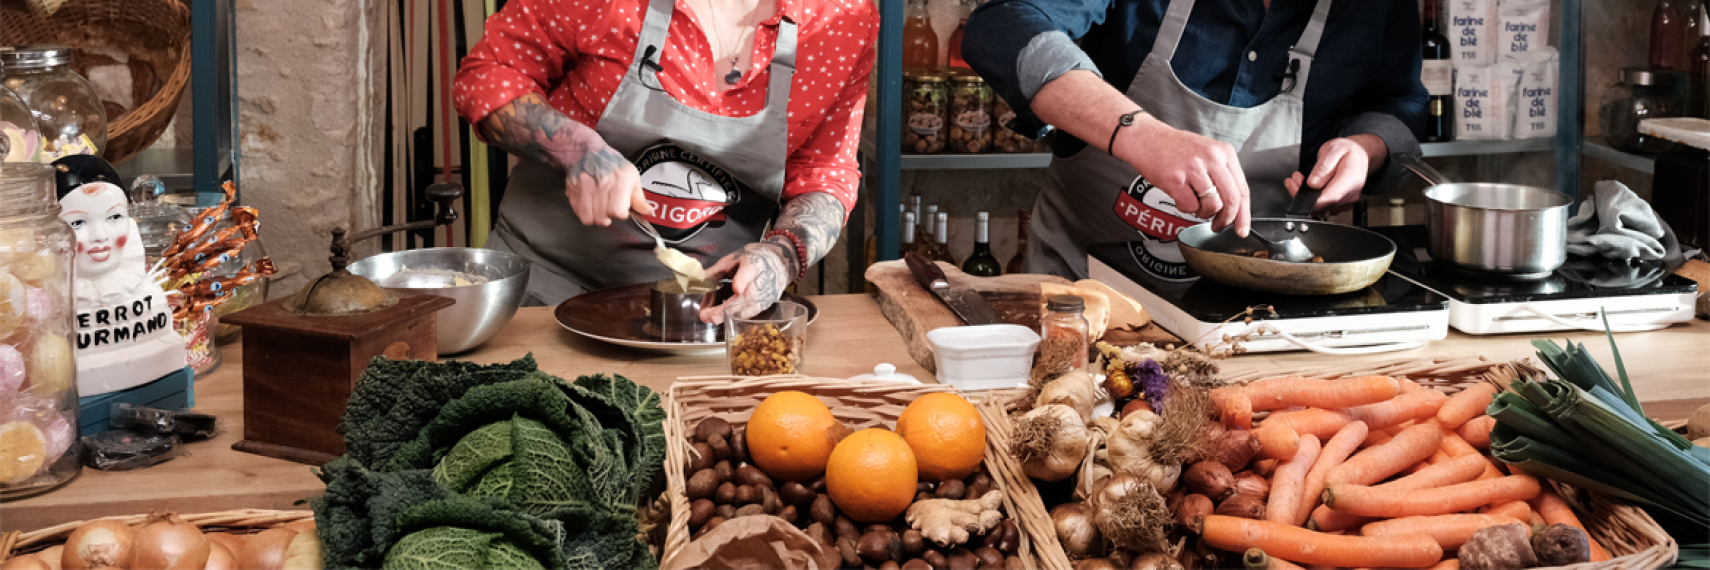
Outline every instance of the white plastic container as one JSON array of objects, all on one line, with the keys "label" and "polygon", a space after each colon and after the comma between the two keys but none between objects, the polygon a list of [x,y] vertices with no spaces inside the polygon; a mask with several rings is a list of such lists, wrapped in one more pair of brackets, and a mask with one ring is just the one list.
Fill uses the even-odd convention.
[{"label": "white plastic container", "polygon": [[939,382],[951,385],[962,391],[971,391],[1014,388],[1026,386],[1034,354],[1040,341],[1039,335],[1029,328],[1016,325],[1002,324],[940,328],[931,331],[926,335],[935,350],[936,375]]}]

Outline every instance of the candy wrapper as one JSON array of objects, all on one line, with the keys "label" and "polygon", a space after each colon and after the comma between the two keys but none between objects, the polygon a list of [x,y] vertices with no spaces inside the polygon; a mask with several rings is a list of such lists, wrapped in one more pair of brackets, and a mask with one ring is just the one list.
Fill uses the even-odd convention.
[{"label": "candy wrapper", "polygon": [[[233,275],[214,275],[217,268],[239,257],[245,246],[259,238],[259,212],[255,208],[232,206],[236,196],[235,183],[227,182],[221,187],[226,197],[223,201],[197,214],[188,228],[177,236],[171,245],[165,248],[154,270],[163,287],[170,291],[176,328],[186,340],[192,366],[201,371],[216,359],[211,330],[216,325],[216,308],[234,299],[238,288],[265,280],[276,272],[274,264],[265,256],[249,264]],[[215,230],[216,226],[229,215],[233,226]]]},{"label": "candy wrapper", "polygon": [[110,409],[109,423],[113,429],[123,429],[143,433],[166,435],[177,435],[187,441],[204,439],[214,436],[218,429],[216,416],[184,410],[168,410],[138,406],[127,403],[113,403]]},{"label": "candy wrapper", "polygon": [[115,429],[93,436],[81,438],[88,453],[85,464],[98,470],[117,471],[140,469],[166,461],[184,454],[178,435],[160,435]]}]

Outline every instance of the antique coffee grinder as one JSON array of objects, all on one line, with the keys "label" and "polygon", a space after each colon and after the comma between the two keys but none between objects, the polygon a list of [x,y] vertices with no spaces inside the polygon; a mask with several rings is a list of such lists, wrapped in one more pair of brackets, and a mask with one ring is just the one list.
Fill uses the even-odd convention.
[{"label": "antique coffee grinder", "polygon": [[458,219],[450,205],[464,194],[460,184],[442,183],[429,186],[425,195],[436,204],[434,219],[364,230],[348,236],[343,228],[332,229],[331,272],[312,281],[298,293],[223,317],[222,322],[243,327],[244,439],[232,445],[235,450],[316,465],[324,464],[344,453],[344,441],[336,429],[357,379],[374,357],[433,360],[437,355],[436,312],[456,302],[444,297],[393,292],[346,270],[351,245],[387,233],[432,228]]}]

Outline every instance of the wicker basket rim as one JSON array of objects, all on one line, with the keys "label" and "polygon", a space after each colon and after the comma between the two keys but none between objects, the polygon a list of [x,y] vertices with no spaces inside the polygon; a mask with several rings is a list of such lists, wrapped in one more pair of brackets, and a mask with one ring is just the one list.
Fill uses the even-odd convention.
[{"label": "wicker basket rim", "polygon": [[[314,513],[308,510],[238,509],[222,511],[178,515],[184,520],[200,527],[270,527],[308,520],[314,520]],[[44,547],[65,540],[78,527],[97,520],[116,520],[132,526],[148,521],[152,514],[131,514],[68,522],[28,532],[13,532],[0,535],[0,560],[8,559],[27,550],[35,551],[34,546]]]}]

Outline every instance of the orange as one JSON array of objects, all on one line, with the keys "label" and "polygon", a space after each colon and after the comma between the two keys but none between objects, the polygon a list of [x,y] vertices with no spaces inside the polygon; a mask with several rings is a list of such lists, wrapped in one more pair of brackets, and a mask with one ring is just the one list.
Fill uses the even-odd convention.
[{"label": "orange", "polygon": [[745,429],[749,454],[756,466],[772,477],[786,481],[806,481],[823,473],[835,444],[832,437],[841,427],[826,405],[814,397],[800,391],[783,391],[769,396],[755,407]]},{"label": "orange", "polygon": [[982,463],[985,451],[985,426],[975,407],[960,395],[940,392],[921,396],[907,406],[897,421],[897,432],[910,446],[917,460],[921,478],[933,482],[966,478]]},{"label": "orange", "polygon": [[918,470],[915,455],[900,435],[882,428],[869,428],[851,434],[836,446],[826,466],[826,491],[838,508],[853,520],[865,523],[878,523],[891,521],[904,512],[914,499],[918,483]]}]

